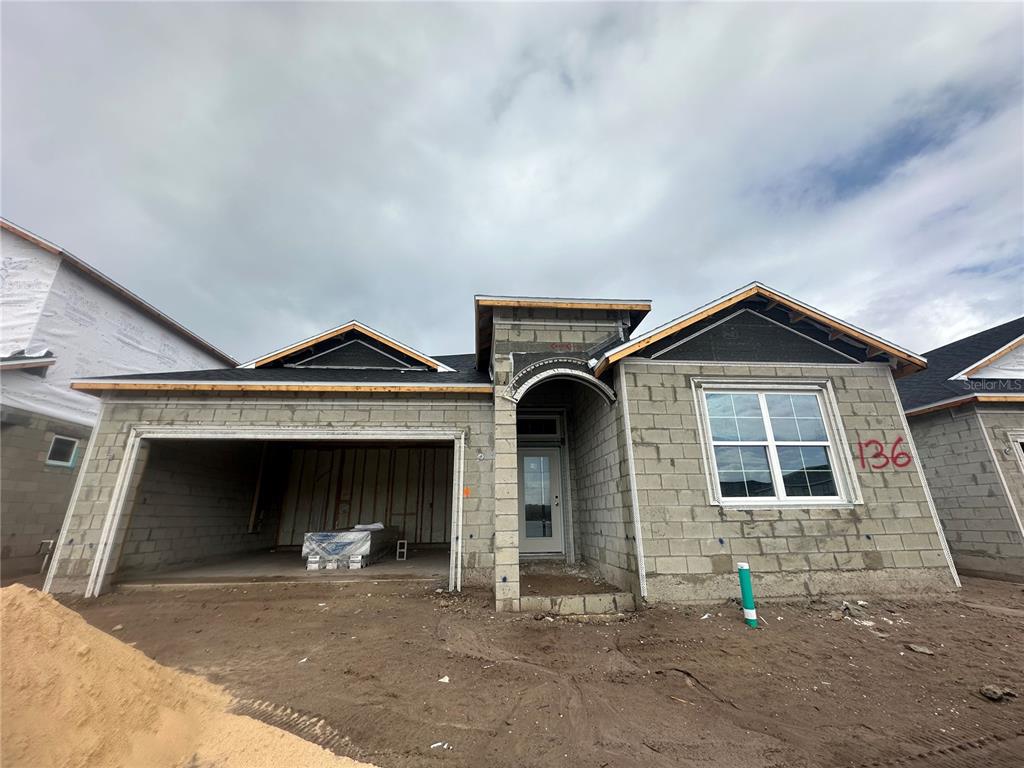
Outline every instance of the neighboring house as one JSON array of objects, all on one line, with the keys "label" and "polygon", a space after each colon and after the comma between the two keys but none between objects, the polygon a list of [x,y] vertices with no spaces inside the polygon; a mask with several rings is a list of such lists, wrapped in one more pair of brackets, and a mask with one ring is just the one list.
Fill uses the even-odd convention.
[{"label": "neighboring house", "polygon": [[55,540],[66,513],[81,456],[100,409],[100,400],[68,388],[72,380],[100,374],[236,365],[235,361],[70,253],[2,219],[0,282],[0,501],[0,570],[5,578],[39,570],[44,560],[45,540]]},{"label": "neighboring house", "polygon": [[[647,301],[476,296],[474,353],[432,357],[354,321],[232,369],[111,377],[76,381],[74,389],[103,397],[104,409],[84,457],[81,486],[72,504],[45,588],[96,596],[126,574],[299,543],[304,532],[378,521],[401,527],[408,541],[447,551],[450,589],[469,582],[493,587],[498,610],[536,610],[546,598],[520,593],[520,564],[535,559],[586,563],[613,585],[650,601],[719,599],[737,594],[736,562],[750,562],[760,596],[947,591],[958,585],[892,379],[926,367],[925,359],[764,285],[753,283],[645,334],[633,333],[651,307]],[[866,459],[877,443],[890,459],[885,465]]]},{"label": "neighboring house", "polygon": [[1024,316],[928,352],[929,369],[899,381],[899,390],[947,540],[958,568],[964,573],[1024,581],[1024,363]]}]

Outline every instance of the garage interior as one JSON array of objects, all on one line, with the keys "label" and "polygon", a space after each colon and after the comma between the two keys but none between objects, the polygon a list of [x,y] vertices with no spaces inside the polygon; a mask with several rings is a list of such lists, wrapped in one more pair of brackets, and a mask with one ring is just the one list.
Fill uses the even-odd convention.
[{"label": "garage interior", "polygon": [[[122,584],[302,580],[356,580],[368,578],[448,579],[451,547],[454,449],[450,442],[273,441],[190,439],[146,439],[126,512],[129,516],[113,582]],[[408,545],[407,559],[398,562],[394,552],[361,569],[307,571],[301,548],[305,532],[345,530],[375,522],[398,528]]]}]

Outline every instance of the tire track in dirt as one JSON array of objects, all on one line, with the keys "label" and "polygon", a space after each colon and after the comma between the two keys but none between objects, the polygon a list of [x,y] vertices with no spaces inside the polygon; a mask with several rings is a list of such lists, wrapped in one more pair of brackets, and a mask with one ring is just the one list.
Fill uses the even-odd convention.
[{"label": "tire track in dirt", "polygon": [[859,764],[858,768],[1019,768],[1024,760],[1024,732],[1007,736],[994,735],[975,738],[957,742],[913,755]]},{"label": "tire track in dirt", "polygon": [[[543,663],[531,661],[498,646],[493,642],[482,637],[480,632],[461,626],[455,626],[449,621],[441,621],[438,634],[448,652],[479,661],[504,665],[524,673],[544,676],[544,682],[531,685],[528,694],[519,696],[504,718],[506,724],[514,723],[523,710],[550,709],[551,701],[556,703],[555,709],[560,709],[558,732],[569,753],[591,748],[600,741],[604,724],[611,720],[616,720],[619,716],[600,695],[588,696],[578,676],[571,672],[563,672]],[[600,712],[592,711],[595,705]]]}]

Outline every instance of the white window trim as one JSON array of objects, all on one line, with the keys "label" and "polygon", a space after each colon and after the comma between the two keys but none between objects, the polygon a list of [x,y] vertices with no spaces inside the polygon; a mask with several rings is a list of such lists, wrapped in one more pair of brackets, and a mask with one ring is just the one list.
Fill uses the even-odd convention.
[{"label": "white window trim", "polygon": [[[46,455],[45,464],[49,466],[70,467],[74,467],[80,442],[79,438],[74,438],[62,435],[55,434],[52,439]],[[53,451],[54,445],[57,439],[72,441],[73,445],[70,459],[66,462],[57,461],[49,458]]]},{"label": "white window trim", "polygon": [[[692,377],[691,384],[698,415],[698,430],[709,495],[712,504],[723,507],[736,508],[808,507],[823,508],[833,507],[850,508],[863,502],[850,449],[845,437],[846,433],[839,416],[838,407],[830,381],[786,380],[712,379]],[[778,443],[771,439],[752,443],[767,446],[769,466],[775,488],[784,490],[781,473],[773,447],[779,445],[827,445],[832,466],[834,482],[838,492],[837,496],[765,497],[722,497],[720,488],[705,397],[706,392],[758,394],[816,394],[826,431],[827,443],[785,441]],[[772,436],[770,421],[762,398],[762,416],[767,436]]]}]

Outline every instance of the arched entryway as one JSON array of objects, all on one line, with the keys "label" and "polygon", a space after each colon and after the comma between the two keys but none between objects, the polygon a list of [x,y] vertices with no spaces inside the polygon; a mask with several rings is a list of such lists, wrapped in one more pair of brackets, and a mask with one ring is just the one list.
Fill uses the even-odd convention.
[{"label": "arched entryway", "polygon": [[[628,472],[621,415],[613,388],[592,375],[584,360],[550,359],[519,366],[499,395],[514,416],[515,433],[514,454],[508,449],[506,465],[515,464],[515,529],[513,538],[510,503],[503,526],[496,536],[496,593],[500,600],[520,602],[524,610],[530,610],[534,598],[549,598],[536,573],[548,574],[547,566],[585,566],[588,578],[549,580],[560,593],[569,588],[582,600],[585,593],[631,591],[635,562],[631,532],[629,489],[624,473]],[[560,571],[555,567],[549,570],[553,578]]]}]

